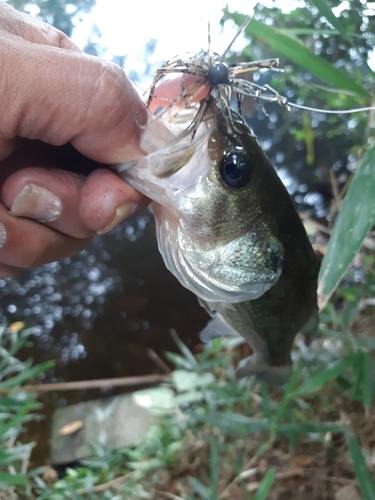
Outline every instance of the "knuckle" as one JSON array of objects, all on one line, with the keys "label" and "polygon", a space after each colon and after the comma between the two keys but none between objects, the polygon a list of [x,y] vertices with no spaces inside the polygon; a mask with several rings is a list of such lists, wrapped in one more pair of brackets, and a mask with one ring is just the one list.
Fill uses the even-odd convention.
[{"label": "knuckle", "polygon": [[105,97],[107,105],[113,104],[114,105],[123,99],[124,91],[129,84],[129,83],[123,70],[115,64],[104,61],[100,61],[99,74],[97,84],[98,98]]}]

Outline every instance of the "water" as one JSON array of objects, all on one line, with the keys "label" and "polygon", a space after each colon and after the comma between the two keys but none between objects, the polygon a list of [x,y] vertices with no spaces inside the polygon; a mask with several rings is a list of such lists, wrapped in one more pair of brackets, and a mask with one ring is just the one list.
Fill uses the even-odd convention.
[{"label": "water", "polygon": [[[23,351],[22,358],[32,356],[36,362],[54,359],[56,365],[46,373],[42,382],[57,382],[139,375],[157,372],[157,367],[147,354],[147,350],[151,348],[165,359],[165,350],[177,350],[168,332],[174,328],[187,345],[191,347],[197,344],[197,334],[207,322],[207,314],[198,304],[195,296],[180,286],[176,279],[167,271],[157,249],[153,217],[147,210],[140,214],[136,214],[104,236],[95,238],[89,248],[77,256],[27,271],[16,278],[0,282],[1,319],[10,321],[21,320],[28,326],[34,326],[33,347]],[[99,391],[78,391],[61,393],[45,393],[40,397],[45,406],[43,413],[46,419],[31,425],[27,438],[38,441],[37,454],[32,457],[38,463],[43,463],[48,457],[49,417],[55,408],[100,396]]]}]

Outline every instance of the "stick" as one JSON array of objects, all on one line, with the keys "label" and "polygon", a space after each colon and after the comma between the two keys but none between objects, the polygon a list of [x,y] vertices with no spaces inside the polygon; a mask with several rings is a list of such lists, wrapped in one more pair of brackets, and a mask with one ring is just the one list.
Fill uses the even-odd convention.
[{"label": "stick", "polygon": [[[26,385],[20,388],[21,391],[32,392],[66,391],[88,389],[106,389],[114,387],[132,387],[142,385],[150,385],[162,383],[169,377],[165,375],[156,374],[154,375],[150,375],[126,377],[92,380],[69,382],[42,384],[36,384]],[[9,390],[3,390],[5,391],[0,391],[0,393],[9,392]]]}]

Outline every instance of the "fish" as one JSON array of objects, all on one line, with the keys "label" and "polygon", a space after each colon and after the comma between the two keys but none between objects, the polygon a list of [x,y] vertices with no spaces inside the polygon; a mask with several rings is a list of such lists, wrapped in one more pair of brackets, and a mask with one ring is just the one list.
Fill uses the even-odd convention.
[{"label": "fish", "polygon": [[[299,332],[314,334],[318,325],[317,292],[318,265],[307,234],[290,196],[242,115],[240,104],[236,112],[227,97],[231,92],[224,92],[220,84],[229,85],[228,72],[222,77],[216,75],[207,95],[197,106],[176,111],[175,101],[163,111],[160,119],[151,116],[145,131],[151,140],[148,154],[143,158],[130,163],[116,165],[117,170],[123,179],[152,200],[151,207],[155,216],[158,247],[166,266],[185,288],[193,292],[212,318],[201,333],[202,340],[209,340],[218,336],[241,335],[251,347],[253,354],[240,362],[236,373],[239,378],[253,375],[272,385],[282,385],[287,382],[291,371],[291,352],[295,336]],[[223,62],[215,55],[213,65],[220,65],[221,74]],[[175,131],[169,124],[181,126]],[[177,58],[179,70],[183,60]]]}]

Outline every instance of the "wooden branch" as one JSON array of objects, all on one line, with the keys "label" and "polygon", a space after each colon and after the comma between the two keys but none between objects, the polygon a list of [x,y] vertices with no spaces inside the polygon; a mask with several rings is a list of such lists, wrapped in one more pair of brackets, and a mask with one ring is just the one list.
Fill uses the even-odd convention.
[{"label": "wooden branch", "polygon": [[[126,377],[91,380],[70,382],[39,384],[31,384],[20,387],[19,391],[36,392],[65,391],[91,389],[101,389],[106,390],[115,387],[134,387],[142,385],[152,385],[162,383],[168,379],[169,375],[164,375],[157,374],[153,375]],[[0,393],[6,393],[10,391],[5,389],[4,391],[0,391]]]}]

